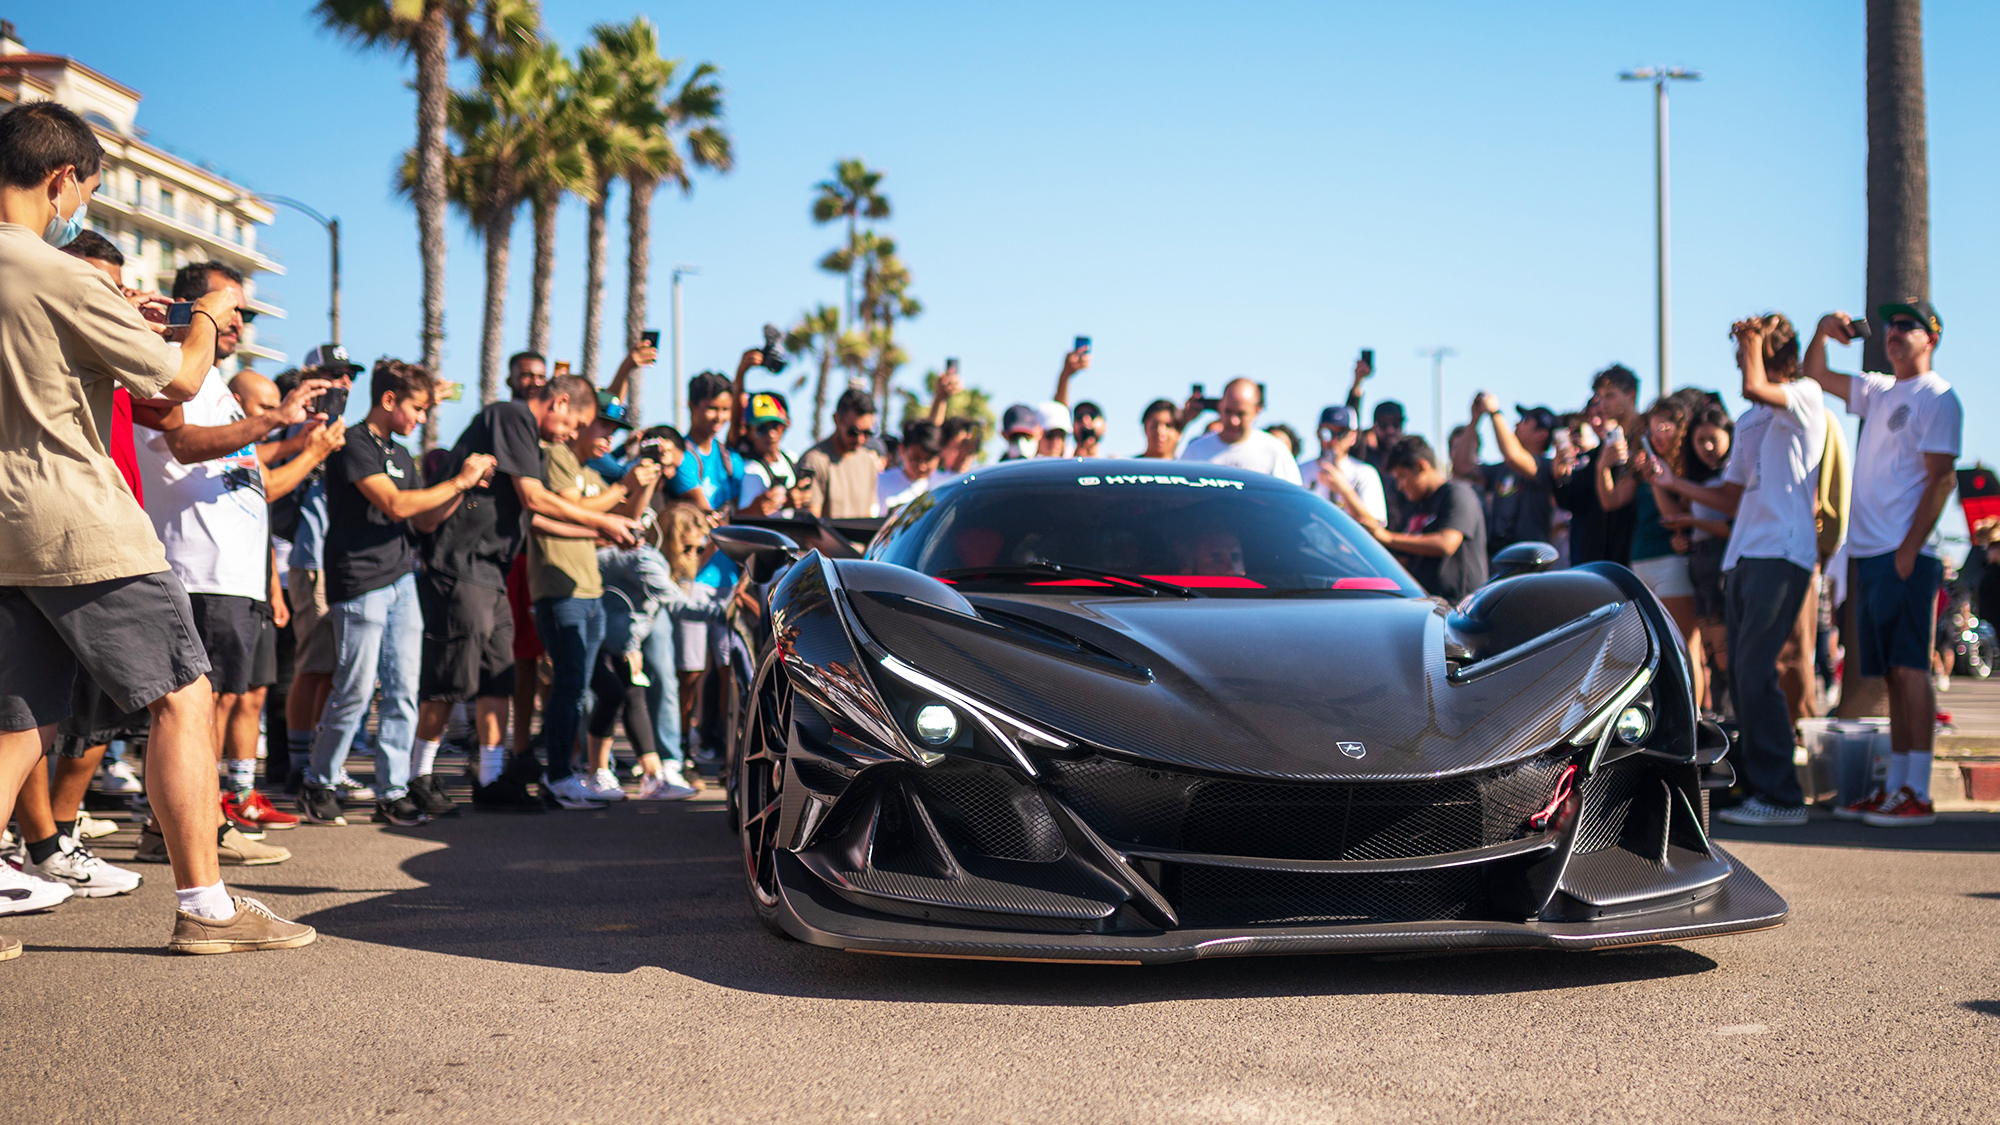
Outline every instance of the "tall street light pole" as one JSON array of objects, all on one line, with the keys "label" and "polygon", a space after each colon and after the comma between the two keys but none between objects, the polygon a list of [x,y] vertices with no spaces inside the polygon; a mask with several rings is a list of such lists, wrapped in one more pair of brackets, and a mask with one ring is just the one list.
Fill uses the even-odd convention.
[{"label": "tall street light pole", "polygon": [[1443,346],[1435,346],[1418,350],[1417,355],[1430,357],[1432,364],[1433,403],[1435,452],[1440,456],[1448,456],[1446,434],[1444,422],[1444,403],[1442,389],[1442,366],[1444,358],[1458,354],[1454,348]]},{"label": "tall street light pole", "polygon": [[682,281],[683,276],[699,274],[698,267],[678,263],[671,273],[673,370],[671,393],[671,424],[680,426],[680,396],[683,382]]},{"label": "tall street light pole", "polygon": [[330,245],[330,303],[329,307],[330,343],[340,344],[340,224],[337,217],[328,217],[306,204],[289,197],[268,195],[244,196],[231,200],[230,204],[260,201],[285,205],[298,210],[324,227],[328,233]]},{"label": "tall street light pole", "polygon": [[1675,80],[1699,81],[1702,75],[1697,71],[1676,67],[1652,66],[1619,73],[1620,81],[1649,81],[1655,85],[1656,183],[1657,330],[1658,395],[1663,398],[1670,392],[1670,296],[1668,130],[1668,84]]}]

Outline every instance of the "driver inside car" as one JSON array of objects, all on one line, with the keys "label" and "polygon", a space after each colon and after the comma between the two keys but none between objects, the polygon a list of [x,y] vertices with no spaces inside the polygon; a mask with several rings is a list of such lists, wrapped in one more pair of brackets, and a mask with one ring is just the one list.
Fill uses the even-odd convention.
[{"label": "driver inside car", "polygon": [[1232,532],[1220,529],[1209,529],[1196,536],[1191,543],[1184,543],[1180,552],[1185,562],[1185,573],[1203,576],[1243,576],[1247,573],[1243,548],[1239,537]]}]

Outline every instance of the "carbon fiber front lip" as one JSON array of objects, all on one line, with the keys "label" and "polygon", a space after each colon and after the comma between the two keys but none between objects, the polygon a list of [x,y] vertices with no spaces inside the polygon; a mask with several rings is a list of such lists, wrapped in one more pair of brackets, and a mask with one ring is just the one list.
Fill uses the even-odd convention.
[{"label": "carbon fiber front lip", "polygon": [[788,852],[777,856],[780,890],[779,921],[789,934],[812,945],[863,952],[946,958],[1147,963],[1167,963],[1216,957],[1439,950],[1557,949],[1586,950],[1686,941],[1776,927],[1785,921],[1790,909],[1779,895],[1738,861],[1719,892],[1698,903],[1593,922],[1424,922],[1359,926],[1280,926],[1252,929],[1175,930],[1133,935],[1030,934],[925,924],[860,912],[831,893]]}]

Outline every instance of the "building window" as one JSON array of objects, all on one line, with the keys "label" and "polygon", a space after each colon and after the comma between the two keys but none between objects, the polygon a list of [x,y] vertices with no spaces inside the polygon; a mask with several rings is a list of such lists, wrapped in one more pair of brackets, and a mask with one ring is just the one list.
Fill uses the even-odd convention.
[{"label": "building window", "polygon": [[169,270],[175,268],[175,247],[173,242],[166,238],[157,239],[157,245],[160,263],[163,270]]},{"label": "building window", "polygon": [[158,191],[159,202],[158,209],[163,214],[177,218],[176,203],[174,191],[163,188]]}]

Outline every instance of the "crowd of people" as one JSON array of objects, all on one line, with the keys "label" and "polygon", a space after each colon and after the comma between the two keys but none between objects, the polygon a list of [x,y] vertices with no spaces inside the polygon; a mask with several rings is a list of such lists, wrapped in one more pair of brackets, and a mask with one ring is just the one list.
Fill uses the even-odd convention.
[{"label": "crowd of people", "polygon": [[[747,375],[774,357],[746,351],[733,377],[707,371],[688,381],[688,428],[635,425],[623,399],[655,354],[639,342],[603,388],[530,351],[506,361],[507,399],[485,405],[450,446],[420,457],[405,444],[450,390],[426,367],[387,357],[364,369],[331,343],[277,377],[221,371],[253,313],[237,272],[214,260],[182,266],[168,295],[125,289],[119,249],[83,225],[103,156],[89,125],[61,106],[36,102],[0,115],[0,611],[0,824],[15,823],[0,872],[0,915],[135,890],[143,876],[95,856],[88,842],[109,828],[82,811],[89,788],[140,799],[147,813],[134,861],[170,863],[177,901],[170,947],[190,954],[292,948],[315,932],[225,888],[219,868],[286,862],[270,835],[305,823],[340,827],[353,809],[395,827],[460,815],[438,769],[442,746],[463,748],[474,808],[516,814],[695,796],[721,739],[723,670],[748,656],[735,622],[761,605],[709,532],[736,516],[836,521],[884,516],[977,466],[986,436],[979,421],[950,413],[961,379],[948,363],[927,410],[887,436],[864,389],[841,394],[828,436],[796,459],[783,448],[794,419],[783,393],[747,389]],[[1942,325],[1925,301],[1879,310],[1894,375],[1834,373],[1824,353],[1862,330],[1841,312],[1824,317],[1805,346],[1782,315],[1734,325],[1745,413],[1733,419],[1715,394],[1686,389],[1640,410],[1637,378],[1618,364],[1596,373],[1583,410],[1517,406],[1515,423],[1483,392],[1441,458],[1390,400],[1361,424],[1371,365],[1358,362],[1349,395],[1320,413],[1313,453],[1288,426],[1260,424],[1265,392],[1251,379],[1144,408],[1144,457],[1209,462],[1267,474],[1322,495],[1398,556],[1426,592],[1456,602],[1487,582],[1494,555],[1518,543],[1552,543],[1564,564],[1626,563],[1659,598],[1689,648],[1701,707],[1740,723],[1751,799],[1725,815],[1742,824],[1798,823],[1805,801],[1792,767],[1792,721],[1813,707],[1814,660],[1835,605],[1852,607],[1860,671],[1888,677],[1896,753],[1886,788],[1840,813],[1891,826],[1929,822],[1931,620],[1940,577],[1935,526],[1950,491],[1962,427],[1957,397],[1929,365]],[[1092,357],[1085,339],[1064,356],[1052,400],[1004,411],[1001,459],[1106,456],[1104,410],[1069,393]],[[1827,418],[1822,389],[1864,422],[1852,456]],[[358,747],[375,760],[367,785],[344,768]],[[612,748],[621,726],[634,759],[621,777]],[[342,422],[349,394],[366,395],[360,422]],[[1489,432],[1498,460],[1479,461]]]}]

